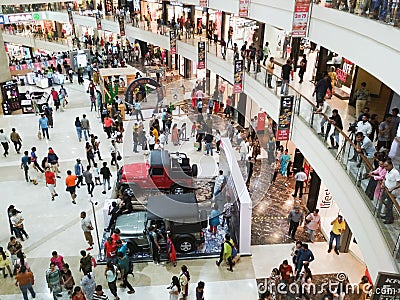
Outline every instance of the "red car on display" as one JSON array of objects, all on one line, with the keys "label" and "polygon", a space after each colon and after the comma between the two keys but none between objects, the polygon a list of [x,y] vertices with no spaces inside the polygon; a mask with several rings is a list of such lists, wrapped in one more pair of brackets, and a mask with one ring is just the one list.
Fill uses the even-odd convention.
[{"label": "red car on display", "polygon": [[121,192],[129,187],[133,190],[136,197],[145,191],[152,190],[158,190],[169,191],[174,194],[192,190],[194,186],[194,182],[193,178],[197,176],[198,169],[196,164],[190,165],[190,160],[185,153],[175,152],[177,153],[170,153],[166,150],[162,151],[155,150],[150,152],[149,158],[148,162],[128,164],[123,166],[118,172],[117,189]]}]

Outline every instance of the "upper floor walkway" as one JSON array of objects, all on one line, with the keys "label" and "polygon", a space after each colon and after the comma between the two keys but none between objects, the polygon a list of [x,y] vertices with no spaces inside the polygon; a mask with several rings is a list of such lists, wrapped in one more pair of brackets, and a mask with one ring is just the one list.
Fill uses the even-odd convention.
[{"label": "upper floor walkway", "polygon": [[[359,244],[371,273],[374,278],[378,271],[395,271],[399,248],[399,204],[394,200],[395,222],[392,224],[384,224],[377,213],[375,204],[368,199],[365,194],[366,181],[362,179],[363,173],[371,167],[366,159],[355,163],[351,161],[354,146],[345,133],[340,131],[340,151],[326,149],[326,142],[317,135],[320,119],[313,114],[315,107],[312,95],[313,88],[312,84],[304,82],[302,85],[298,84],[291,85],[289,93],[295,98],[293,125],[291,139],[301,150],[311,164],[329,188],[336,201],[341,208]],[[275,88],[268,89],[266,68],[259,66],[259,72],[255,72],[252,67],[245,75],[244,92],[250,97],[276,121],[279,115],[280,94],[276,84],[281,79],[274,73],[272,82]],[[206,64],[207,68],[233,83],[233,53],[229,48],[224,59],[220,46],[212,43],[207,43],[207,51]],[[126,34],[129,39],[139,39],[165,48],[169,48],[169,35],[157,33],[157,27],[152,26],[148,27],[143,23],[139,23],[137,27],[126,25]],[[177,42],[177,53],[193,61],[197,61],[197,42],[205,37],[200,36],[188,39],[184,35]],[[103,26],[114,32],[119,32],[119,24],[111,20],[103,20]],[[88,24],[95,26],[94,18],[80,16],[73,20],[79,25],[81,20]],[[48,12],[49,16],[53,14],[63,14],[55,12]]]}]

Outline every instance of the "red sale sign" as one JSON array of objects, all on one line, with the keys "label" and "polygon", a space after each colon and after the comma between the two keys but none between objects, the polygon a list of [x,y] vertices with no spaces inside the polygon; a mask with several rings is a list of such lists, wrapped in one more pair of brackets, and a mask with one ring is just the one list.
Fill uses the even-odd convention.
[{"label": "red sale sign", "polygon": [[308,26],[309,15],[310,5],[310,0],[296,0],[295,3],[293,19],[292,24],[292,36],[295,37],[303,37],[307,36]]}]

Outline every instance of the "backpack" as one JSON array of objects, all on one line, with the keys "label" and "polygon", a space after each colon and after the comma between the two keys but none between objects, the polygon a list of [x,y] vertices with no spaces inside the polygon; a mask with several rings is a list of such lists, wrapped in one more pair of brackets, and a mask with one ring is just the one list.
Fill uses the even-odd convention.
[{"label": "backpack", "polygon": [[225,241],[225,243],[227,243],[232,249],[232,258],[233,258],[237,255],[237,251],[235,247],[228,241]]}]

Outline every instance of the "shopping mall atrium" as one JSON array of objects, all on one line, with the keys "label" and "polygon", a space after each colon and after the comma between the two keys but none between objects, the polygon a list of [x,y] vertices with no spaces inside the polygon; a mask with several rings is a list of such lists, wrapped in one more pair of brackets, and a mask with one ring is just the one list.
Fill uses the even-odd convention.
[{"label": "shopping mall atrium", "polygon": [[124,0],[22,1],[0,0],[0,140],[1,144],[0,169],[0,299],[207,299],[347,299],[400,300],[400,84],[395,70],[400,70],[400,0]]}]

